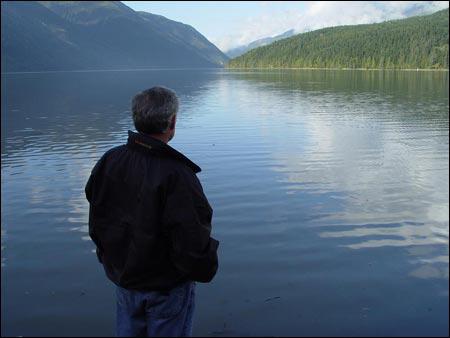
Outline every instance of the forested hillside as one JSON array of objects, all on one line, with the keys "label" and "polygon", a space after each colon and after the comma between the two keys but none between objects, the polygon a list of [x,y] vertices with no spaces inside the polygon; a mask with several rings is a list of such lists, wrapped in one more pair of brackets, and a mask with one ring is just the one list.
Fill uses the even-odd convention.
[{"label": "forested hillside", "polygon": [[230,60],[228,67],[233,68],[311,67],[324,68],[400,68],[404,69],[413,68],[425,68],[448,69],[449,29],[449,12],[448,8],[430,15],[414,17],[374,24],[332,27],[296,35],[289,38],[277,41],[269,45],[254,49],[239,57]]}]

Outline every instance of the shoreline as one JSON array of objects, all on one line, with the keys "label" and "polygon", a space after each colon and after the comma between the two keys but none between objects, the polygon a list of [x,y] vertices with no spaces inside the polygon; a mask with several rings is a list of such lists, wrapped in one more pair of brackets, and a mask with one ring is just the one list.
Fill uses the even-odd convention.
[{"label": "shoreline", "polygon": [[265,70],[263,71],[270,70],[343,70],[350,71],[354,70],[363,71],[413,71],[420,72],[418,71],[435,72],[448,72],[450,69],[426,69],[428,68],[420,69],[394,69],[372,68],[325,68],[303,67],[253,67],[249,68],[243,67],[170,67],[163,67],[159,68],[155,67],[153,68],[141,68],[107,69],[91,69],[69,70],[54,70],[32,71],[15,71],[1,72],[1,75],[22,74],[34,74],[57,73],[67,73],[110,72],[127,72],[150,71],[173,71],[180,70],[178,71],[189,70]]},{"label": "shoreline", "polygon": [[331,68],[309,67],[224,67],[224,69],[231,70],[354,70],[375,71],[373,70],[382,71],[418,71],[416,72],[423,71],[442,71],[447,72],[450,70],[447,68],[438,69],[422,68],[411,69],[407,68],[403,69],[401,68],[397,69],[393,68]]},{"label": "shoreline", "polygon": [[54,73],[74,73],[97,72],[125,72],[148,71],[163,71],[172,70],[170,71],[179,70],[213,70],[224,69],[224,67],[159,67],[161,68],[155,67],[149,67],[147,68],[136,68],[102,69],[89,69],[67,70],[47,70],[25,71],[9,71],[1,72],[1,75],[18,74],[31,74]]}]

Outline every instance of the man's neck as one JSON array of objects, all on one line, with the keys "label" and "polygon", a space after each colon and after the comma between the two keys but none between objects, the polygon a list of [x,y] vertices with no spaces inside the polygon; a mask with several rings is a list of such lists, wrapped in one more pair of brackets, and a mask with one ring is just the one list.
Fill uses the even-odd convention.
[{"label": "man's neck", "polygon": [[169,135],[165,134],[148,134],[148,135],[161,141],[167,144],[169,140]]}]

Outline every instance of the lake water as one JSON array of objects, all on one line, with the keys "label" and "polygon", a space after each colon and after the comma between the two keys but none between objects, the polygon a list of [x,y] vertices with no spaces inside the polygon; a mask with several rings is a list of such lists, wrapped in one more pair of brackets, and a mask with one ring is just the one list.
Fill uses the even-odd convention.
[{"label": "lake water", "polygon": [[287,70],[283,71],[168,70],[2,74],[1,209],[1,318],[2,336],[97,336],[114,335],[115,311],[114,289],[96,258],[87,232],[88,206],[83,189],[96,160],[109,148],[126,142],[128,128],[134,130],[130,114],[130,100],[137,92],[160,83],[177,91],[181,103],[176,136],[170,144],[188,156],[204,170],[198,175],[214,210],[213,236],[220,240],[218,273],[211,284],[198,284],[194,335],[216,336],[289,335],[312,336],[327,335],[350,336],[448,335],[449,270],[449,72]]}]

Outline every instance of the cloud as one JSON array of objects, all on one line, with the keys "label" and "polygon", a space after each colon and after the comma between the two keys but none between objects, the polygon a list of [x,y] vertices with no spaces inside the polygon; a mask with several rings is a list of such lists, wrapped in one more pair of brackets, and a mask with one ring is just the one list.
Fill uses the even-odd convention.
[{"label": "cloud", "polygon": [[312,2],[308,3],[306,13],[299,13],[298,20],[293,27],[299,33],[309,30],[319,29],[326,27],[343,25],[364,24],[386,21],[387,20],[400,19],[415,15],[428,14],[444,8],[448,7],[448,1],[420,1],[422,2],[415,1],[363,2],[339,1],[341,2],[331,1],[323,1],[319,2]]},{"label": "cloud", "polygon": [[247,44],[258,39],[278,35],[292,29],[299,33],[331,26],[362,24],[381,22],[388,20],[400,19],[416,15],[427,14],[449,7],[448,1],[376,1],[372,2],[360,1],[309,1],[299,8],[281,9],[276,10],[267,3],[261,3],[259,15],[250,16],[236,28],[235,32],[212,41],[223,51],[227,51],[233,48]]}]

